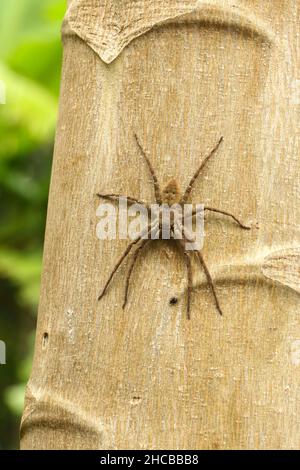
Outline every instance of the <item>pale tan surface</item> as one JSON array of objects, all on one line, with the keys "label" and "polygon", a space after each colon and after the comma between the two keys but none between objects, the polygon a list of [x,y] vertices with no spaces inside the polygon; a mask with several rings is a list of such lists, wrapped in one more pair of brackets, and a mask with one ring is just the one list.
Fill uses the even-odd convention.
[{"label": "pale tan surface", "polygon": [[[239,449],[300,448],[300,315],[299,290],[300,204],[299,115],[299,0],[246,0],[232,2],[198,2],[197,11],[154,27],[130,42],[108,65],[65,24],[65,48],[60,106],[47,225],[42,286],[34,365],[28,388],[21,432],[22,448],[86,448],[125,449],[152,448]],[[166,242],[156,242],[142,256],[133,274],[128,307],[122,310],[126,265],[121,269],[103,300],[97,303],[98,293],[128,241],[99,241],[96,237],[97,191],[118,192],[154,202],[154,196],[147,169],[137,150],[133,137],[135,131],[147,149],[162,184],[174,176],[184,188],[201,160],[223,134],[224,143],[199,180],[192,195],[193,201],[231,211],[245,222],[258,222],[260,228],[247,233],[222,217],[211,216],[207,222],[204,255],[215,279],[224,317],[218,316],[202,272],[196,263],[191,322],[185,319],[186,272],[183,258]],[[100,19],[107,18],[116,2],[88,1],[90,5],[105,4],[107,9],[94,8]],[[180,295],[180,303],[172,307],[167,302],[174,295]],[[114,23],[126,26],[123,19],[114,11]],[[194,8],[195,2],[181,2]]]}]

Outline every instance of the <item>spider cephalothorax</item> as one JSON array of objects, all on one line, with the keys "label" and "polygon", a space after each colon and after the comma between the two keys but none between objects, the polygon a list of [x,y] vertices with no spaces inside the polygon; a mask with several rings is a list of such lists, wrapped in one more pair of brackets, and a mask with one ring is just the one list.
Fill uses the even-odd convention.
[{"label": "spider cephalothorax", "polygon": [[181,196],[180,191],[179,185],[175,179],[172,179],[163,187],[162,192],[162,198],[161,196],[162,201],[160,201],[164,204],[168,204],[166,205],[171,206],[174,204],[180,203]]},{"label": "spider cephalothorax", "polygon": [[[130,243],[112,271],[99,297],[99,300],[103,297],[114,275],[119,267],[128,255],[133,247],[137,246],[132,259],[127,275],[124,301],[123,308],[126,306],[130,281],[134,266],[141,251],[149,242],[155,239],[161,239],[164,227],[162,214],[165,207],[177,206],[179,210],[184,207],[192,190],[194,183],[207,162],[215,153],[223,140],[222,136],[217,144],[203,161],[191,179],[189,184],[183,194],[180,191],[179,186],[176,180],[172,179],[161,189],[156,174],[146,153],[141,145],[137,136],[135,135],[137,145],[147,164],[153,180],[156,203],[159,207],[158,217],[150,225],[150,221],[146,230]],[[178,244],[184,255],[187,268],[188,281],[187,298],[187,316],[190,320],[190,302],[193,283],[193,277],[191,259],[192,254],[195,253],[203,269],[212,292],[218,312],[222,315],[222,311],[218,299],[213,281],[204,259],[201,251],[197,249],[190,251],[186,249],[186,243],[195,241],[184,225],[177,226],[176,211],[171,212],[170,239],[174,239]],[[233,215],[224,211],[210,207],[204,206],[204,211],[212,212],[222,214],[231,218],[243,229],[248,230],[251,228],[243,224]],[[97,194],[101,198],[116,200],[125,197],[117,194]],[[130,197],[126,197],[129,203],[137,203],[149,209],[149,205],[134,198]],[[176,229],[181,230],[182,238],[176,237]],[[169,303],[174,306],[177,302],[177,298],[172,298]],[[198,211],[194,210],[190,215],[192,217],[196,215]],[[148,238],[151,234],[152,238]]]}]

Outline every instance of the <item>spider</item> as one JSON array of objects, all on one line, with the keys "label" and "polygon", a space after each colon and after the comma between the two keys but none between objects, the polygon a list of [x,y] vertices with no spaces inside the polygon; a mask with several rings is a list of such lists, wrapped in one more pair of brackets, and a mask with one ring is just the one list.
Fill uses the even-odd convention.
[{"label": "spider", "polygon": [[[171,206],[178,203],[181,208],[187,202],[197,178],[209,160],[217,151],[223,140],[222,136],[218,142],[208,155],[204,159],[191,179],[185,191],[181,194],[178,183],[175,179],[171,179],[161,190],[157,176],[151,163],[136,134],[134,134],[137,146],[147,165],[152,178],[156,202],[159,206],[159,212],[164,205]],[[148,229],[130,243],[114,267],[98,299],[101,300],[105,293],[119,267],[130,253],[133,247],[137,246],[132,258],[126,278],[124,302],[122,308],[124,309],[127,303],[130,281],[134,267],[139,255],[145,246],[152,241],[154,237],[145,239],[145,235],[150,236],[155,230],[158,239],[162,239],[163,224],[162,226],[161,211],[154,226],[149,224]],[[223,313],[216,292],[215,286],[211,275],[202,254],[201,250],[190,251],[186,250],[185,241],[192,241],[183,227],[183,239],[175,239],[174,220],[171,225],[170,238],[175,240],[184,256],[187,272],[187,318],[190,319],[191,303],[191,296],[193,284],[193,276],[191,260],[191,254],[195,253],[203,269],[214,300],[217,311],[221,316]],[[222,214],[232,219],[241,229],[250,230],[251,228],[238,220],[235,216],[228,212],[211,207],[204,206],[204,211]],[[98,197],[115,201],[124,196],[116,194],[103,194],[97,193]],[[147,204],[132,197],[127,197],[127,201],[131,204],[138,203],[149,209]],[[175,305],[177,301],[175,303],[174,298],[170,300],[170,305]],[[194,217],[197,213],[197,209],[190,214]]]}]

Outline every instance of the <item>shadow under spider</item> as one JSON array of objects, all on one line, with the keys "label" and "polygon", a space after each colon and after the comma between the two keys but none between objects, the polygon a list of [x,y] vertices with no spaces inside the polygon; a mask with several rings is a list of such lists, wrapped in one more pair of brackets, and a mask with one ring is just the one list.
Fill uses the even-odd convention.
[{"label": "shadow under spider", "polygon": [[[194,185],[201,171],[209,160],[216,153],[223,140],[222,136],[216,145],[205,158],[191,179],[185,191],[181,194],[178,183],[175,179],[171,179],[161,191],[158,179],[150,161],[139,140],[136,134],[134,135],[139,150],[146,162],[153,181],[154,190],[156,203],[160,206],[163,204],[170,207],[174,204],[178,204],[182,208],[187,201]],[[135,246],[137,246],[131,261],[126,278],[125,292],[123,306],[123,310],[127,303],[131,277],[134,267],[139,255],[148,243],[155,241],[153,235],[158,235],[158,239],[162,239],[163,228],[161,215],[162,207],[159,207],[159,216],[155,225],[149,225],[145,231],[128,245],[125,251],[114,267],[102,291],[99,296],[98,300],[102,299],[117,270]],[[223,313],[216,292],[214,283],[202,254],[201,250],[188,251],[185,247],[186,243],[192,241],[189,234],[184,226],[182,226],[183,235],[183,239],[175,239],[175,232],[174,223],[170,223],[170,239],[175,241],[180,248],[185,260],[187,271],[187,318],[190,319],[191,303],[191,295],[193,288],[193,276],[191,260],[191,253],[195,253],[204,272],[214,300],[216,308],[221,316]],[[123,196],[116,194],[102,194],[98,193],[97,197],[116,201],[122,198],[126,197],[128,202],[132,204],[136,203],[140,204],[149,210],[149,204],[132,197]],[[241,222],[231,213],[211,207],[204,206],[204,211],[221,214],[230,218],[238,224],[241,229],[249,230],[252,228],[245,225]],[[193,217],[197,214],[197,210],[194,210],[191,215]],[[172,305],[177,302],[171,302]],[[175,217],[173,215],[173,222]]]}]

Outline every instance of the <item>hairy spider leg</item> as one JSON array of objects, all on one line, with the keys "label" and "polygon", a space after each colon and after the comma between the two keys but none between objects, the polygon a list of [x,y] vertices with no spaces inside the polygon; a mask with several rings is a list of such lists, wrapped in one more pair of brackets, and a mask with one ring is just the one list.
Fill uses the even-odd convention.
[{"label": "hairy spider leg", "polygon": [[223,140],[223,137],[221,137],[216,145],[209,154],[204,160],[199,167],[192,178],[191,179],[188,186],[185,191],[183,196],[180,202],[184,203],[186,202],[195,182],[199,175],[201,171],[204,167],[208,161],[216,152],[221,144]]},{"label": "hairy spider leg", "polygon": [[219,213],[229,217],[233,219],[242,229],[247,230],[251,230],[251,227],[244,224],[236,217],[232,214],[228,212],[210,207],[204,207],[204,210],[216,213]]},{"label": "hairy spider leg", "polygon": [[124,309],[125,309],[127,302],[128,298],[128,294],[131,276],[134,268],[135,264],[137,261],[139,255],[143,249],[151,240],[147,239],[149,240],[143,240],[139,247],[136,250],[133,256],[133,258],[126,277],[126,282],[124,300],[122,307]]},{"label": "hairy spider leg", "polygon": [[101,300],[105,293],[116,272],[122,263],[128,255],[133,247],[135,245],[142,239],[144,235],[147,235],[147,238],[154,228],[151,226],[146,230],[148,231],[145,231],[128,245],[125,251],[116,264],[109,277],[101,293],[98,298],[98,300]]},{"label": "hairy spider leg", "polygon": [[148,205],[144,202],[139,200],[132,197],[124,196],[116,194],[102,194],[98,193],[97,196],[100,198],[114,200],[118,200],[121,198],[126,198],[129,203],[134,204],[136,203],[141,205],[148,209]]},{"label": "hairy spider leg", "polygon": [[190,255],[186,250],[184,253],[186,262],[188,278],[187,300],[187,318],[189,321],[191,317],[190,313],[191,307],[191,296],[193,284],[193,278],[191,260]]},{"label": "hairy spider leg", "polygon": [[[127,274],[124,301],[122,308],[124,309],[127,303],[128,298],[128,294],[131,276],[133,271],[134,267],[139,255],[143,249],[152,239],[147,239],[142,241],[140,245],[136,250],[133,256],[133,258]],[[159,229],[159,237],[161,236],[162,230],[158,228],[157,232]]]},{"label": "hairy spider leg", "polygon": [[187,270],[187,278],[188,282],[187,287],[187,318],[189,321],[191,317],[190,313],[191,309],[191,297],[193,285],[193,276],[191,260],[189,251],[186,250],[185,245],[183,240],[177,240],[179,245],[181,248],[184,254],[185,261]]},{"label": "hairy spider leg", "polygon": [[[204,207],[204,211],[215,212],[213,213],[218,213],[222,214],[231,218],[243,229],[247,230],[251,230],[251,227],[244,224],[236,217],[232,214],[228,212],[214,208],[210,207]],[[202,211],[202,207],[201,209],[195,209],[191,214],[186,217],[187,219],[196,215],[198,212]]]},{"label": "hairy spider leg", "polygon": [[199,251],[195,251],[195,252],[197,255],[205,273],[207,280],[209,286],[213,295],[215,301],[216,307],[220,315],[222,316],[223,314],[216,292],[213,280],[211,276],[208,268],[200,251],[198,250]]},{"label": "hairy spider leg", "polygon": [[153,167],[142,146],[136,134],[134,134],[135,139],[138,147],[147,164],[153,180],[154,189],[156,201],[160,205],[162,201],[162,196],[160,186],[155,172]]}]

